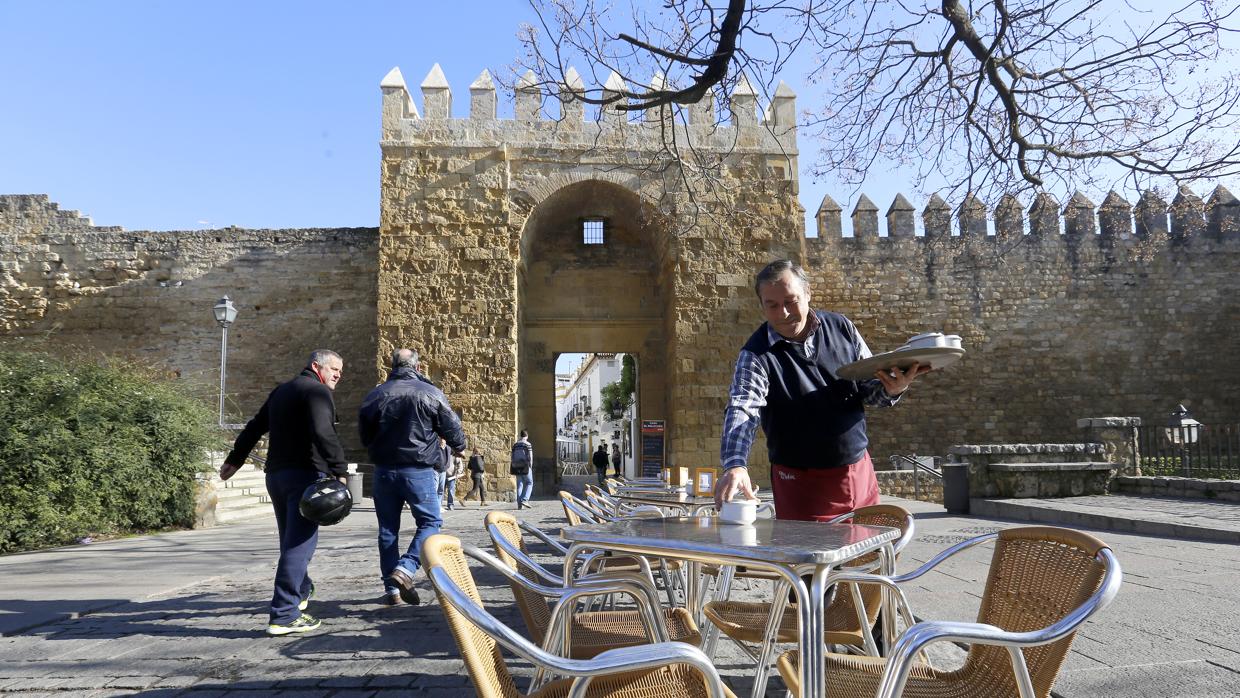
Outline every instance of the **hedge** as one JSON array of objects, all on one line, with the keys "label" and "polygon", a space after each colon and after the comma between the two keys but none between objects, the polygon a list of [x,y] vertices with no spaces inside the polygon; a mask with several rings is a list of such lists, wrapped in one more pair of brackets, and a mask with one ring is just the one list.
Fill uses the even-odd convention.
[{"label": "hedge", "polygon": [[193,525],[195,476],[206,469],[206,450],[218,444],[219,435],[210,409],[176,383],[129,363],[64,359],[44,353],[0,348],[0,554],[58,545],[91,535],[114,535]]}]

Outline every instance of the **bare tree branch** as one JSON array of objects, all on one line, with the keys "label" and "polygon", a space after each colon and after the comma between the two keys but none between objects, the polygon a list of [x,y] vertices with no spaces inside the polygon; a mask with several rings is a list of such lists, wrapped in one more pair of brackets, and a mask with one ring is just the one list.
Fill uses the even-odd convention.
[{"label": "bare tree branch", "polygon": [[[547,93],[621,111],[639,111],[693,103],[715,90],[731,91],[742,73],[769,95],[789,55],[811,53],[815,66],[805,78],[824,95],[800,123],[821,149],[814,171],[856,183],[880,162],[894,162],[913,175],[915,187],[946,180],[945,194],[968,188],[993,192],[1087,187],[1122,174],[1142,186],[1159,177],[1177,183],[1240,175],[1240,80],[1232,49],[1240,40],[1238,0],[1179,0],[1184,4],[1154,11],[1116,0],[941,0],[937,6],[902,0],[663,0],[658,4],[631,0],[626,17],[594,0],[531,0],[542,25],[522,35],[531,68]],[[596,80],[567,96],[562,88],[570,61],[581,61]],[[625,91],[604,90],[601,85],[612,70],[625,79]]]}]

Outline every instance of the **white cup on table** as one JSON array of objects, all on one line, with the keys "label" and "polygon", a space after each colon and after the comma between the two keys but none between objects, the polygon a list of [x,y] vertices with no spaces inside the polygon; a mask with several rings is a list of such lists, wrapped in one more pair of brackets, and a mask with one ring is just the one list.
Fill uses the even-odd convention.
[{"label": "white cup on table", "polygon": [[718,516],[719,522],[724,524],[743,525],[750,525],[757,519],[758,499],[753,499],[734,498],[723,504]]}]

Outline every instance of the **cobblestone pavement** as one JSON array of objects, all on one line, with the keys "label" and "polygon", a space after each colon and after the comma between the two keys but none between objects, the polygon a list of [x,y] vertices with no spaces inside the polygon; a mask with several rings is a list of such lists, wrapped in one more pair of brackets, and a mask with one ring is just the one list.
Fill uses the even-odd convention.
[{"label": "cobblestone pavement", "polygon": [[[284,695],[338,697],[390,695],[461,696],[473,693],[468,677],[428,581],[419,574],[420,607],[383,605],[375,552],[373,508],[359,507],[343,524],[321,530],[319,549],[310,569],[318,591],[308,610],[324,621],[318,632],[275,639],[264,635],[275,554],[274,525],[250,523],[197,532],[204,542],[223,529],[246,530],[269,552],[266,562],[241,567],[177,590],[30,629],[23,634],[0,638],[0,692],[23,695],[88,696],[136,695],[147,696]],[[497,574],[479,574],[478,581],[489,610],[515,628],[524,629],[507,586]],[[481,522],[486,511],[474,506],[445,513],[445,531],[476,545],[488,544]],[[564,520],[558,501],[537,501],[520,515],[540,525],[557,530]],[[720,645],[719,668],[735,676],[743,666],[738,650]],[[157,555],[133,574],[160,575]],[[510,665],[520,677],[533,675],[528,664],[517,659]],[[407,514],[403,536],[414,530]],[[106,595],[107,579],[99,579],[100,593]],[[486,507],[512,509],[511,502]]]},{"label": "cobblestone pavement", "polygon": [[[362,506],[343,523],[324,530],[312,570],[320,593],[309,609],[325,621],[321,630],[302,636],[270,638],[263,635],[275,553],[274,525],[262,522],[130,540],[122,564],[105,565],[112,557],[105,543],[0,559],[0,611],[41,603],[81,616],[50,620],[0,640],[0,692],[29,696],[370,696],[374,695],[461,696],[473,690],[428,583],[420,576],[421,607],[381,605],[371,509]],[[1055,689],[1055,695],[1091,698],[1145,696],[1240,696],[1240,634],[1234,610],[1240,600],[1240,546],[1101,532],[1125,565],[1125,583],[1115,603],[1081,630]],[[915,610],[925,617],[964,620],[974,617],[987,570],[988,550],[978,549],[907,586]],[[1017,522],[948,515],[934,505],[896,500],[918,513],[918,535],[901,559],[900,569],[909,569],[958,541]],[[507,588],[494,574],[479,574],[479,584],[490,611],[518,629],[523,628]],[[750,663],[723,640],[716,661],[729,686],[740,696],[750,694]],[[481,510],[473,507],[446,513],[445,531],[475,544],[485,544]],[[521,515],[550,530],[563,524],[558,502],[538,501]],[[59,592],[68,579],[91,575],[91,566],[108,571],[94,580],[97,599]],[[935,655],[936,662],[957,662],[961,653],[949,645]],[[768,686],[767,696],[782,696],[783,685],[776,676]],[[15,601],[4,589],[20,586],[30,598]],[[514,673],[528,678],[531,669],[522,661],[513,661]],[[196,581],[186,582],[186,570],[206,562]],[[760,586],[737,592],[756,596]]]}]

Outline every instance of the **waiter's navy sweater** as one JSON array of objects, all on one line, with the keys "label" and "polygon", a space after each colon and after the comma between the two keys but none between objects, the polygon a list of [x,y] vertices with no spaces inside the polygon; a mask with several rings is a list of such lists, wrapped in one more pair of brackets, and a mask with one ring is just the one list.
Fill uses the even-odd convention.
[{"label": "waiter's navy sweater", "polygon": [[802,469],[819,469],[841,467],[860,460],[868,445],[863,400],[878,381],[857,382],[838,378],[835,372],[842,366],[860,359],[860,340],[850,321],[842,315],[826,311],[815,311],[820,322],[814,336],[815,357],[806,358],[801,344],[781,340],[771,345],[765,323],[754,333],[744,346],[766,369],[770,386],[765,406],[761,411],[761,424],[767,439],[769,460],[773,464]]}]

